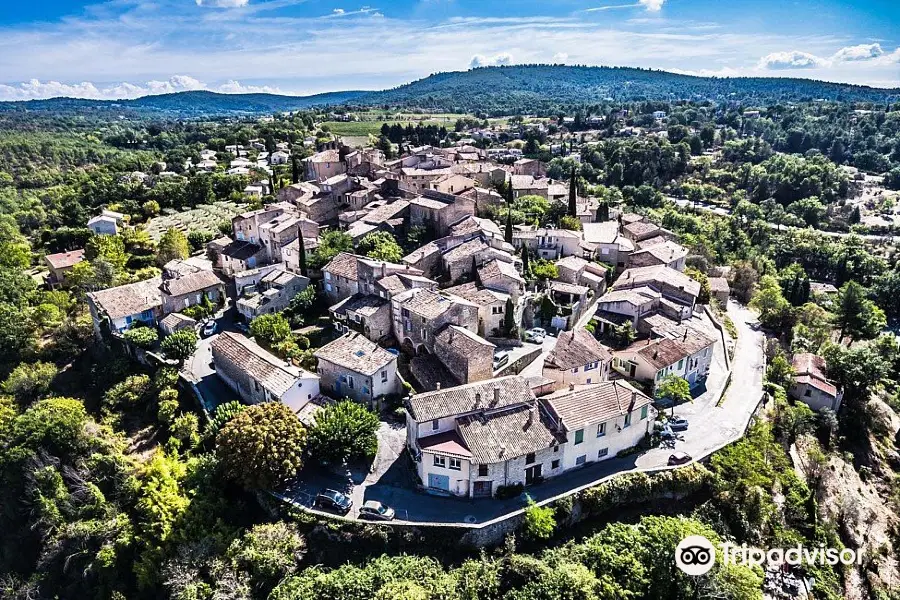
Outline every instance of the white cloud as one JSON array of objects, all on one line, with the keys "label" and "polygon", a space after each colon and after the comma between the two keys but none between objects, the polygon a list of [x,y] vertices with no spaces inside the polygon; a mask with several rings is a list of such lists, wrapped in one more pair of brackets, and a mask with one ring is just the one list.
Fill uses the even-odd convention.
[{"label": "white cloud", "polygon": [[568,53],[563,52],[555,53],[552,59],[552,63],[563,63],[567,61],[569,57]]},{"label": "white cloud", "polygon": [[345,14],[345,10],[341,8],[336,8],[331,12],[335,15],[341,15]]},{"label": "white cloud", "polygon": [[871,44],[863,44],[845,47],[837,51],[832,58],[837,61],[858,61],[876,58],[883,55],[884,52],[879,43],[873,43]]},{"label": "white cloud", "polygon": [[488,57],[481,54],[477,54],[472,57],[469,64],[469,68],[474,68],[490,66],[500,66],[512,64],[513,58],[511,54],[506,52],[502,52],[492,57]]},{"label": "white cloud", "polygon": [[220,8],[235,8],[247,6],[249,4],[249,0],[195,0],[197,6]]},{"label": "white cloud", "polygon": [[666,0],[639,0],[639,4],[645,7],[649,11],[656,12],[661,10]]},{"label": "white cloud", "polygon": [[182,75],[176,75],[165,81],[153,80],[143,83],[122,82],[103,86],[90,82],[68,84],[55,81],[40,81],[36,79],[12,85],[0,85],[0,101],[43,99],[58,97],[75,97],[102,100],[116,100],[131,99],[146,96],[200,90],[207,90],[227,94],[262,93],[283,93],[278,87],[245,85],[233,79],[217,86],[211,86],[193,77]]},{"label": "white cloud", "polygon": [[827,60],[806,52],[798,51],[790,51],[788,52],[773,52],[761,58],[758,65],[760,69],[776,70],[799,69],[808,69],[828,66],[829,62]]}]

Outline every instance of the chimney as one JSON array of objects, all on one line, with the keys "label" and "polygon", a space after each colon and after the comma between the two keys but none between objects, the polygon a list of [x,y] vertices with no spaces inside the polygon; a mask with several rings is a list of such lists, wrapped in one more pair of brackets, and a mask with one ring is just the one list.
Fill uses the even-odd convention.
[{"label": "chimney", "polygon": [[535,408],[532,406],[528,411],[528,415],[527,420],[525,425],[525,429],[527,429],[532,426],[534,421],[535,415]]},{"label": "chimney", "polygon": [[474,408],[478,410],[481,406],[481,402],[482,398],[480,393],[476,393],[475,396],[475,403]]},{"label": "chimney", "polygon": [[384,262],[382,262],[381,267],[381,273],[382,277],[385,277],[386,275],[386,263]]},{"label": "chimney", "polygon": [[575,386],[574,382],[570,382],[569,386],[569,390],[574,392]]},{"label": "chimney", "polygon": [[493,389],[493,393],[494,391],[492,406],[496,406],[499,402],[500,398],[500,390],[499,386],[495,386]]},{"label": "chimney", "polygon": [[436,384],[436,390],[440,390],[441,388],[441,383],[439,380]]}]

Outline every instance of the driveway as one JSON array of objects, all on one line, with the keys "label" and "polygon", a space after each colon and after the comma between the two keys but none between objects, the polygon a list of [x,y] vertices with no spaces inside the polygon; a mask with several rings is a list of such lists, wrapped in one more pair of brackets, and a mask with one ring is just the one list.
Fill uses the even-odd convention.
[{"label": "driveway", "polygon": [[[764,369],[763,334],[750,328],[757,318],[752,311],[731,302],[727,310],[739,331],[734,359],[732,380],[721,403],[717,405],[727,374],[723,347],[718,343],[707,387],[691,402],[675,408],[675,412],[689,420],[689,428],[672,448],[656,448],[639,455],[611,458],[545,481],[528,489],[528,494],[537,502],[555,497],[569,491],[593,485],[601,479],[617,473],[664,468],[673,449],[683,451],[698,459],[741,437],[761,398]],[[379,435],[381,445],[371,473],[350,472],[342,474],[305,473],[286,495],[292,500],[308,506],[314,494],[323,487],[339,486],[351,492],[355,507],[350,516],[354,516],[357,507],[365,500],[377,500],[396,508],[398,519],[411,522],[458,523],[483,523],[522,508],[524,499],[461,499],[427,495],[416,490],[409,482],[415,482],[414,465],[404,449],[405,429],[399,424],[382,423]],[[539,372],[544,360],[540,358],[525,369]]]},{"label": "driveway", "polygon": [[234,325],[234,309],[231,309],[217,320],[218,328],[217,333],[205,338],[201,337],[198,341],[197,348],[191,359],[185,362],[182,368],[182,374],[195,383],[200,393],[202,406],[207,413],[212,413],[218,405],[234,400],[239,399],[236,393],[218,377],[212,363],[212,357],[211,344],[222,331],[238,332]]}]

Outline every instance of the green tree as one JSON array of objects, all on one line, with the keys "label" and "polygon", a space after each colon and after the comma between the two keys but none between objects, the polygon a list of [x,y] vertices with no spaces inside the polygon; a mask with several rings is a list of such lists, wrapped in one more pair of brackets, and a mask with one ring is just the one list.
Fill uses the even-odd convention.
[{"label": "green tree", "polygon": [[775,331],[780,331],[789,320],[791,315],[791,305],[785,298],[778,282],[773,276],[767,275],[761,278],[757,289],[749,305],[760,312],[760,321],[766,327]]},{"label": "green tree", "polygon": [[167,358],[183,361],[192,356],[196,350],[198,338],[195,332],[191,329],[183,329],[167,336],[161,343],[161,350]]},{"label": "green tree", "polygon": [[306,553],[306,541],[295,524],[283,521],[272,523],[266,523],[252,526],[240,539],[234,540],[228,549],[227,555],[237,568],[249,572],[256,583],[264,588],[271,588],[287,576],[297,571],[299,565]]},{"label": "green tree", "polygon": [[793,382],[795,372],[791,363],[783,351],[779,350],[769,363],[767,367],[766,378],[769,382],[780,386],[786,389],[790,388]]},{"label": "green tree", "polygon": [[849,335],[851,343],[858,339],[870,339],[875,337],[886,327],[886,318],[884,312],[873,302],[867,298],[865,288],[853,281],[849,281],[840,289],[835,308],[835,322],[840,328],[840,339],[843,339],[845,335]]},{"label": "green tree", "polygon": [[163,235],[159,242],[157,250],[157,265],[162,266],[172,260],[179,259],[186,259],[190,254],[190,248],[188,240],[184,233],[174,228],[169,228]]},{"label": "green tree", "polygon": [[315,423],[309,431],[308,448],[310,456],[324,464],[342,464],[351,460],[370,458],[374,456],[378,445],[377,433],[379,426],[378,415],[362,405],[351,400],[346,399],[338,403],[327,406],[315,416]]},{"label": "green tree", "polygon": [[707,274],[698,269],[689,267],[684,270],[685,274],[699,283],[700,282],[701,290],[696,302],[702,304],[709,304],[711,300],[711,291]]},{"label": "green tree", "polygon": [[216,439],[216,452],[228,477],[250,489],[269,489],[295,476],[302,466],[307,437],[306,429],[291,409],[279,402],[270,402],[247,407],[237,415],[221,429]]},{"label": "green tree", "polygon": [[551,261],[544,259],[538,259],[533,262],[531,268],[532,274],[539,280],[544,281],[557,279],[559,275],[557,266]]},{"label": "green tree", "polygon": [[399,263],[403,256],[402,249],[393,236],[387,232],[381,231],[376,231],[368,234],[361,239],[357,247],[357,252],[362,255],[375,259],[395,263]]},{"label": "green tree", "polygon": [[504,331],[507,336],[518,338],[518,333],[515,316],[515,307],[511,298],[507,298],[504,311]]},{"label": "green tree", "polygon": [[49,398],[36,402],[17,418],[13,426],[13,438],[15,443],[37,450],[46,449],[55,454],[69,454],[83,447],[87,440],[85,429],[88,419],[84,405],[81,401],[70,398]]},{"label": "green tree", "polygon": [[104,261],[112,265],[116,271],[120,271],[124,269],[127,263],[128,257],[125,251],[124,241],[122,237],[117,235],[94,235],[88,241],[85,247],[85,259],[92,262],[99,260]]},{"label": "green tree", "polygon": [[58,373],[58,369],[54,364],[39,361],[35,363],[23,363],[14,369],[3,383],[2,388],[4,392],[13,396],[22,404],[26,405],[43,396],[49,392],[51,384]]},{"label": "green tree", "polygon": [[246,408],[245,404],[235,400],[218,405],[211,416],[208,428],[211,435],[215,436],[225,425]]},{"label": "green tree", "polygon": [[792,333],[792,349],[796,352],[806,351],[816,353],[823,344],[830,339],[832,329],[831,316],[828,311],[814,303],[807,302],[796,310],[796,323]]},{"label": "green tree", "polygon": [[184,413],[175,417],[170,426],[170,432],[173,437],[177,439],[188,448],[193,448],[198,445],[200,441],[199,428],[199,421],[197,415],[193,413]]},{"label": "green tree", "polygon": [[315,269],[319,269],[323,267],[341,252],[353,252],[353,244],[352,239],[349,235],[342,231],[330,230],[321,235],[318,246],[308,259],[308,267]]},{"label": "green tree", "polygon": [[664,378],[657,384],[655,393],[656,399],[669,399],[675,404],[679,404],[691,401],[692,398],[689,384],[684,378],[674,375],[669,375]]},{"label": "green tree", "polygon": [[160,423],[167,426],[171,425],[175,418],[180,406],[177,389],[168,388],[160,391],[159,396],[159,402],[157,414],[157,418]]},{"label": "green tree", "polygon": [[581,231],[583,227],[581,221],[576,217],[570,215],[566,215],[561,217],[559,221],[559,228],[574,231]]},{"label": "green tree", "polygon": [[298,261],[301,275],[306,276],[308,275],[307,270],[307,259],[305,246],[305,242],[302,233],[298,238],[298,244],[299,248],[298,253]]},{"label": "green tree", "polygon": [[290,324],[281,312],[261,315],[250,322],[250,330],[253,337],[263,344],[271,347],[279,343],[287,341],[291,339],[291,329]]}]

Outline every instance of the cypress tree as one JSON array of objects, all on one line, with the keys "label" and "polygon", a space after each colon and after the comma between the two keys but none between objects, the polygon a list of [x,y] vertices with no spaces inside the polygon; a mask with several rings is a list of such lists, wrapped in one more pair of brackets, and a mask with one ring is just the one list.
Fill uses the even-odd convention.
[{"label": "cypress tree", "polygon": [[298,163],[296,157],[292,155],[292,184],[295,184],[299,183],[299,174]]},{"label": "cypress tree", "polygon": [[530,274],[529,253],[527,245],[523,244],[522,251],[522,258],[523,274],[526,280],[530,278]]},{"label": "cypress tree", "polygon": [[577,215],[577,192],[576,171],[574,165],[571,170],[569,195],[568,204],[568,212],[569,216],[576,217]]},{"label": "cypress tree", "polygon": [[307,276],[306,255],[305,245],[303,236],[301,231],[299,238],[299,250],[298,254],[299,260],[299,264],[301,275]]},{"label": "cypress tree", "polygon": [[792,305],[796,306],[800,304],[801,293],[801,282],[799,274],[797,274],[794,279],[792,283],[790,292],[789,299]]},{"label": "cypress tree", "polygon": [[508,188],[507,201],[507,218],[505,230],[505,234],[504,238],[507,243],[512,244],[513,242],[513,235],[511,215],[512,203],[512,198],[513,194],[512,185],[510,184]]},{"label": "cypress tree", "polygon": [[809,278],[805,278],[802,283],[801,298],[801,305],[806,303],[809,301],[811,293],[811,286]]},{"label": "cypress tree", "polygon": [[507,336],[511,337],[516,328],[514,310],[514,306],[511,298],[507,298],[505,309],[504,326],[505,332]]},{"label": "cypress tree", "polygon": [[609,221],[609,215],[610,215],[608,202],[604,201],[605,202],[601,202],[598,211],[598,217],[599,215],[598,222],[604,222]]}]

